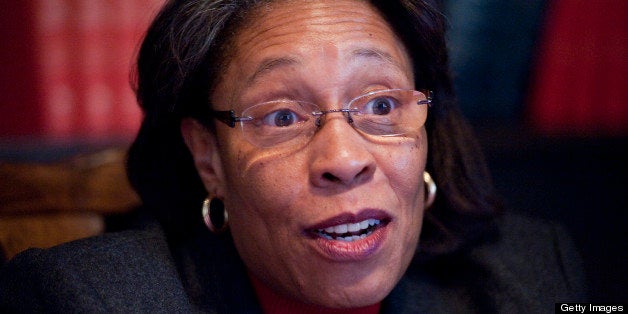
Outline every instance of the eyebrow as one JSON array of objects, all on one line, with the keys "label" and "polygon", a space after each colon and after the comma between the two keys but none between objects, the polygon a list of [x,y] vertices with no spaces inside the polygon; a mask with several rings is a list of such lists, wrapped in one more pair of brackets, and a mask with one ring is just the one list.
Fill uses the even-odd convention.
[{"label": "eyebrow", "polygon": [[278,68],[291,66],[296,64],[300,64],[301,62],[294,58],[290,57],[281,57],[277,58],[270,58],[263,60],[257,68],[255,72],[246,80],[249,86],[253,84],[258,78],[264,74],[269,72]]},{"label": "eyebrow", "polygon": [[[254,84],[258,79],[266,73],[270,72],[279,68],[302,64],[299,60],[293,57],[285,56],[283,57],[273,57],[263,60],[252,75],[247,80],[247,84],[250,86]],[[403,72],[404,70],[401,64],[395,61],[391,54],[379,49],[373,48],[358,48],[353,50],[350,56],[350,59],[354,59],[360,57],[369,58],[392,65]]]},{"label": "eyebrow", "polygon": [[352,58],[359,57],[371,58],[381,62],[387,63],[394,66],[403,72],[405,72],[403,66],[393,58],[391,54],[382,50],[374,48],[360,48],[353,50],[351,54]]}]

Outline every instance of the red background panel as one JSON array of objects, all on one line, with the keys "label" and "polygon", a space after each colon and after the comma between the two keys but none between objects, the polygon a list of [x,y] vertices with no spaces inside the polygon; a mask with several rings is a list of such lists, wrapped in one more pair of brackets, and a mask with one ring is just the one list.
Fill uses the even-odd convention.
[{"label": "red background panel", "polygon": [[130,84],[129,75],[140,40],[151,19],[162,4],[163,0],[34,0],[30,1],[5,1],[0,6],[0,32],[7,41],[0,53],[2,57],[0,87],[0,138],[27,138],[98,139],[132,137],[139,126],[141,113],[136,103]]},{"label": "red background panel", "polygon": [[588,1],[553,1],[547,13],[547,20],[536,66],[535,76],[532,85],[529,112],[529,118],[534,127],[543,133],[551,134],[604,135],[628,135],[628,1],[618,0]]}]

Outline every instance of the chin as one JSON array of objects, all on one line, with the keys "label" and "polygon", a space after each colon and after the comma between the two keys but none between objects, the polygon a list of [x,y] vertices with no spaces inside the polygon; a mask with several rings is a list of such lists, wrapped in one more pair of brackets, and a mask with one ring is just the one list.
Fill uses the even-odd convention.
[{"label": "chin", "polygon": [[[374,245],[374,248],[362,251],[357,249],[349,250],[350,246],[344,247],[333,247],[328,250],[315,251],[323,254],[315,254],[307,261],[303,260],[301,265],[308,262],[317,261],[308,265],[307,269],[312,270],[299,274],[301,280],[297,280],[300,294],[299,299],[308,303],[328,308],[358,308],[372,305],[381,301],[392,291],[407,269],[414,254],[414,250],[404,250],[400,248],[417,247],[418,235],[410,238],[399,237],[393,232],[394,224],[389,224],[390,228],[384,227],[372,233],[370,237],[363,240],[357,240],[348,244],[344,242],[340,243],[348,245],[353,244],[358,248],[366,247],[370,248],[369,238],[377,239],[381,237],[381,245]],[[353,253],[357,252],[361,254],[332,254],[328,251],[333,253],[337,251]],[[319,247],[327,248],[323,244]],[[402,238],[396,241],[392,240]],[[330,241],[320,240],[324,242]]]},{"label": "chin", "polygon": [[329,281],[309,286],[315,288],[303,291],[307,294],[301,296],[306,303],[311,303],[322,307],[339,309],[356,308],[368,306],[372,305],[381,301],[391,292],[399,279],[397,274],[391,274],[388,268],[383,268],[382,270],[363,278],[360,274],[348,274],[346,273],[341,276],[335,276],[330,272],[326,273],[330,276]]}]

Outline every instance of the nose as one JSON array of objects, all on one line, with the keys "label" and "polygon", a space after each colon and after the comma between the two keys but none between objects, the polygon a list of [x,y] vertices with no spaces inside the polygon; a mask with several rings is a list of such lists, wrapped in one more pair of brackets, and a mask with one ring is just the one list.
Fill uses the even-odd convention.
[{"label": "nose", "polygon": [[310,158],[309,162],[310,182],[316,187],[324,188],[333,187],[352,187],[367,182],[372,178],[376,168],[375,159],[368,147],[369,143],[348,123],[346,117],[340,113],[326,114],[325,120],[310,143]]}]

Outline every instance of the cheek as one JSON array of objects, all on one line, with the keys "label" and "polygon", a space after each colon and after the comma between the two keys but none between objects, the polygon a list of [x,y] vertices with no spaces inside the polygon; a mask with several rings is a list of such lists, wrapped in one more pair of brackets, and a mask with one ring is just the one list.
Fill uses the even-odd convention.
[{"label": "cheek", "polygon": [[278,183],[275,176],[285,175],[285,166],[276,164],[274,154],[259,149],[253,146],[242,138],[240,130],[236,133],[234,129],[229,129],[224,132],[219,132],[221,146],[220,153],[225,180],[227,187],[225,196],[226,200],[239,198],[239,194],[253,194],[258,196],[262,196],[266,194],[266,190],[273,190],[275,185]]},{"label": "cheek", "polygon": [[[301,180],[308,177],[303,175],[304,169],[299,161],[298,156],[279,152],[264,152],[244,144],[226,156],[225,171],[226,175],[227,187],[225,198],[225,204],[240,211],[242,215],[251,216],[258,216],[263,220],[277,220],[280,214],[284,219],[287,214],[283,209],[288,207],[297,196],[299,192],[297,188],[303,186],[308,183]],[[236,214],[233,218],[240,216]]]},{"label": "cheek", "polygon": [[308,178],[304,173],[304,169],[301,162],[297,160],[296,156],[282,155],[260,152],[246,151],[240,150],[233,160],[234,162],[229,168],[227,181],[229,185],[229,192],[234,200],[246,201],[255,207],[267,207],[265,205],[273,205],[268,208],[278,207],[276,202],[289,203],[294,192],[296,193],[298,187],[304,186],[303,178]]},{"label": "cheek", "polygon": [[273,275],[267,282],[280,282],[286,286],[295,286],[292,274],[297,273],[294,268],[301,263],[290,263],[299,258],[292,256],[299,253],[298,247],[293,243],[295,238],[295,222],[299,222],[299,212],[292,209],[291,205],[296,203],[306,182],[301,182],[303,165],[296,156],[282,156],[242,150],[234,154],[233,162],[226,171],[228,186],[225,204],[229,212],[231,233],[239,253],[250,270],[260,278],[266,278],[268,273]]},{"label": "cheek", "polygon": [[[411,142],[407,142],[399,146],[394,155],[388,157],[388,163],[380,163],[381,167],[385,173],[400,205],[400,215],[399,226],[402,231],[399,238],[400,243],[405,243],[404,247],[416,247],[418,240],[423,220],[424,209],[423,174],[427,157],[427,137],[424,128],[421,133]],[[413,254],[410,250],[405,250],[408,252],[402,253],[404,261],[408,263]]]},{"label": "cheek", "polygon": [[412,142],[400,144],[398,148],[391,153],[384,155],[384,158],[380,158],[379,166],[389,179],[391,187],[399,194],[403,194],[407,198],[414,200],[421,196],[422,174],[425,169],[427,154],[427,137],[424,128],[421,133]]}]

